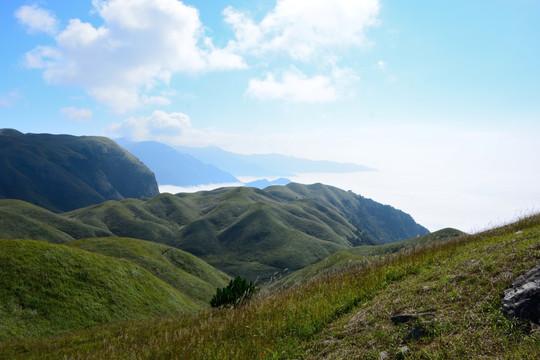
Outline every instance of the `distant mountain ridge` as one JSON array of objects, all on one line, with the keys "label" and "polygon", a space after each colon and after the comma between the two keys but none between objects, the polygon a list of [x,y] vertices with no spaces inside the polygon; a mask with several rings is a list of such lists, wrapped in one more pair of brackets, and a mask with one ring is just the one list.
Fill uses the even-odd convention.
[{"label": "distant mountain ridge", "polygon": [[124,143],[122,147],[132,153],[154,172],[158,184],[162,185],[191,186],[213,184],[234,183],[241,183],[238,179],[228,172],[224,171],[213,165],[206,164],[189,154],[184,154],[173,148],[164,144],[152,141],[146,141],[144,142]]},{"label": "distant mountain ridge", "polygon": [[56,212],[68,211],[110,200],[121,200],[125,198],[133,198],[152,197],[158,194],[158,187],[153,173],[135,157],[120,147],[113,141],[104,137],[40,134],[24,134],[12,129],[1,129],[0,134],[0,167],[2,171],[0,179],[0,198],[24,200]]},{"label": "distant mountain ridge", "polygon": [[213,146],[203,148],[199,148],[182,146],[175,146],[176,149],[183,153],[189,154],[206,163],[215,165],[221,169],[231,173],[235,176],[270,177],[283,177],[292,176],[299,173],[343,173],[367,171],[372,171],[375,169],[362,165],[347,163],[340,163],[329,161],[318,161],[299,158],[277,154],[264,154],[246,155],[229,152]]}]

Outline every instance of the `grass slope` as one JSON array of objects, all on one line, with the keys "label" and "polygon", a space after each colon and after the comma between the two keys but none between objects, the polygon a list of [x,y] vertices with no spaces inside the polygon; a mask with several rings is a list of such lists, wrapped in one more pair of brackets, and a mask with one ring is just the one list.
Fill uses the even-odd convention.
[{"label": "grass slope", "polygon": [[[159,359],[347,359],[352,358],[379,359],[383,351],[392,359],[399,358],[399,348],[406,344],[410,349],[408,359],[476,359],[481,358],[540,359],[540,337],[526,328],[504,317],[501,310],[500,294],[519,275],[537,265],[540,259],[540,216],[534,216],[513,224],[476,235],[460,237],[387,256],[376,262],[311,281],[307,284],[255,299],[241,307],[203,312],[193,317],[175,317],[110,325],[53,339],[35,340],[20,340],[0,343],[0,357],[14,359],[50,359],[67,358],[90,359]],[[394,314],[432,312],[432,317],[394,326],[389,318]],[[422,329],[425,336],[418,339],[406,339],[413,327]]]},{"label": "grass slope", "polygon": [[35,205],[19,200],[0,200],[0,238],[20,238],[27,239],[42,240],[54,243],[64,243],[77,238],[90,237],[109,236],[113,235],[106,229],[98,228],[67,217],[61,214],[56,214]]},{"label": "grass slope", "polygon": [[215,293],[217,288],[226,286],[230,278],[221,272],[191,254],[163,244],[128,238],[93,238],[70,241],[68,245],[93,252],[121,259],[129,260],[139,265],[170,285],[189,298],[202,305],[207,306],[211,298]]},{"label": "grass slope", "polygon": [[284,288],[304,283],[321,276],[326,276],[344,271],[344,270],[364,265],[379,260],[381,256],[415,248],[436,242],[445,241],[460,236],[467,235],[459,230],[450,228],[446,228],[438,231],[415,238],[400,241],[393,243],[373,246],[367,245],[355,247],[345,250],[339,251],[316,263],[294,272],[271,284],[265,291],[274,291],[279,288]]},{"label": "grass slope", "polygon": [[286,268],[296,270],[321,260],[333,253],[360,244],[389,242],[426,233],[426,229],[415,223],[410,216],[388,206],[381,205],[352,193],[319,184],[310,186],[295,184],[273,187],[264,190],[243,187],[218,189],[213,191],[177,195],[163,194],[149,201],[129,199],[119,202],[110,202],[70,212],[67,216],[122,237],[129,237],[164,243],[192,253],[231,275],[240,275],[253,280],[259,277],[265,279]]},{"label": "grass slope", "polygon": [[129,261],[117,259],[63,245],[51,244],[42,241],[2,239],[0,243],[0,335],[1,340],[16,337],[32,337],[52,335],[111,322],[160,316],[171,314],[192,312],[200,307],[193,301],[150,273],[145,269]]}]

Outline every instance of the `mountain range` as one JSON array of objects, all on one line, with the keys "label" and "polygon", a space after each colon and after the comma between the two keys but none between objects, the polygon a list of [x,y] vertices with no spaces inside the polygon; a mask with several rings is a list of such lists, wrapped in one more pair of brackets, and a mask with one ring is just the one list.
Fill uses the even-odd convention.
[{"label": "mountain range", "polygon": [[230,173],[222,170],[213,165],[206,164],[191,155],[183,153],[167,145],[151,141],[144,142],[124,143],[123,147],[138,158],[154,172],[158,184],[163,185],[188,186],[192,186],[212,184],[235,183],[240,183],[240,181]]}]

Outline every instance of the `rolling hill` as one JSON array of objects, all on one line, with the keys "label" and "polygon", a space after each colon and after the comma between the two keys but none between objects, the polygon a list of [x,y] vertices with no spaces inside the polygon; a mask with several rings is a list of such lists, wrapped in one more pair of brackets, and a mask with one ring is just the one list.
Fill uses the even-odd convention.
[{"label": "rolling hill", "polygon": [[215,293],[217,288],[226,286],[230,278],[221,272],[191,254],[163,244],[128,238],[97,238],[83,239],[71,241],[67,245],[120,259],[128,260],[144,268],[190,299],[194,301],[203,307],[207,307],[210,300]]},{"label": "rolling hill", "polygon": [[82,136],[39,134],[23,134],[13,129],[1,129],[0,134],[0,166],[2,173],[0,180],[0,199],[18,199],[26,201],[55,212],[68,211],[110,200],[120,200],[126,198],[152,197],[158,194],[158,187],[153,173],[137,159],[108,138]]},{"label": "rolling hill", "polygon": [[68,246],[39,241],[15,239],[0,239],[0,316],[2,320],[0,327],[0,340],[15,338],[58,335],[56,334],[118,321],[140,319],[175,314],[191,313],[201,308],[199,304],[155,276],[147,270],[128,260],[117,259]]},{"label": "rolling hill", "polygon": [[[383,205],[350,192],[319,184],[305,185],[291,183],[286,186],[273,186],[263,190],[243,187],[227,188],[191,194],[162,194],[149,200],[131,199],[107,202],[61,214],[53,214],[18,203],[10,202],[3,206],[0,200],[0,221],[9,224],[8,231],[0,229],[0,237],[34,238],[54,242],[64,242],[83,237],[102,237],[112,236],[133,238],[166,244],[190,252],[230,275],[240,275],[251,280],[270,278],[274,273],[287,269],[293,271],[315,263],[338,251],[364,244],[381,244],[423,235],[428,232],[408,215],[389,206]],[[32,227],[18,226],[19,220],[14,222],[11,214]],[[41,235],[39,229],[40,223],[44,230]]]}]

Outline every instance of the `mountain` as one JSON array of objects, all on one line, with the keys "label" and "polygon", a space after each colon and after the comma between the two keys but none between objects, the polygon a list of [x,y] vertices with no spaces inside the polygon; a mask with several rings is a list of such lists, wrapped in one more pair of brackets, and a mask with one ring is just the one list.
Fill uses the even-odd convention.
[{"label": "mountain", "polygon": [[287,359],[540,359],[540,337],[532,325],[504,317],[501,304],[501,292],[509,287],[516,278],[538,265],[540,242],[540,216],[536,215],[506,226],[481,233],[450,238],[393,255],[387,255],[367,265],[352,266],[344,271],[320,276],[294,287],[266,294],[262,292],[241,306],[198,313],[188,318],[168,316],[160,319],[142,320],[107,325],[52,338],[0,341],[0,359],[130,359],[266,359],[274,357]]},{"label": "mountain", "polygon": [[277,185],[286,185],[290,183],[291,182],[289,179],[285,178],[279,178],[274,180],[270,181],[266,179],[254,180],[256,181],[249,182],[244,184],[244,186],[249,187],[255,187],[261,189],[263,189],[270,186]]},{"label": "mountain", "polygon": [[[64,242],[84,234],[95,236],[115,236],[142,239],[166,244],[189,252],[230,275],[240,275],[251,280],[269,278],[275,273],[288,269],[293,271],[317,262],[337,251],[364,244],[381,244],[423,235],[428,232],[408,215],[389,206],[380,204],[356,194],[321,184],[305,185],[291,183],[285,186],[272,186],[263,190],[243,187],[224,188],[191,194],[161,194],[149,200],[127,199],[120,201],[110,201],[51,217],[51,213],[37,210],[26,205],[0,202],[0,221],[10,225],[3,230],[11,237],[30,237],[56,242]],[[44,225],[42,236],[37,228],[30,229],[10,220],[17,217],[21,224]]]},{"label": "mountain", "polygon": [[158,187],[153,173],[137,159],[108,138],[82,136],[39,134],[23,134],[13,129],[2,129],[0,133],[0,166],[2,173],[0,180],[0,198],[24,200],[56,212],[67,211],[111,200],[120,200],[126,198],[152,197],[158,194]]},{"label": "mountain", "polygon": [[339,163],[327,161],[316,161],[275,154],[267,154],[245,155],[229,152],[216,147],[195,148],[193,147],[177,146],[176,149],[183,153],[189,154],[206,163],[214,165],[237,176],[267,177],[284,176],[292,176],[299,173],[342,173],[366,171],[370,171],[374,169],[365,166],[348,163]]},{"label": "mountain", "polygon": [[215,166],[206,164],[188,154],[184,154],[169,146],[156,142],[148,141],[144,142],[126,143],[121,146],[139,159],[153,171],[159,185],[191,186],[211,184],[237,183],[241,182],[231,174],[221,170]]}]

